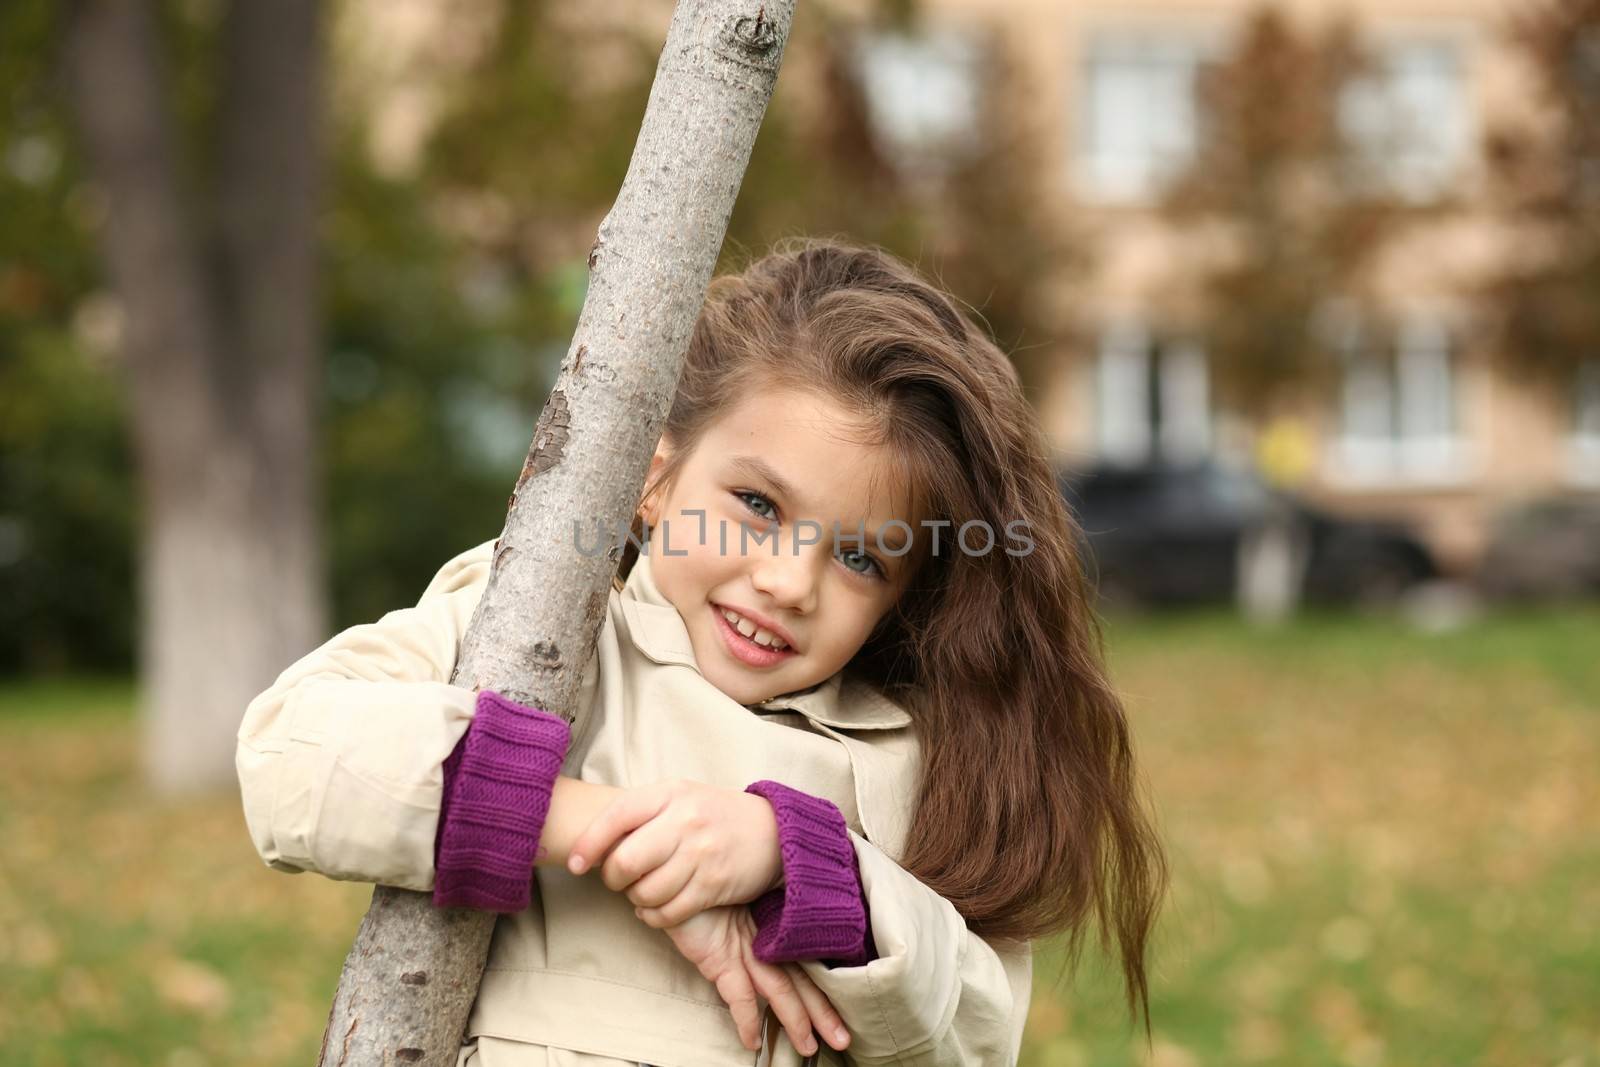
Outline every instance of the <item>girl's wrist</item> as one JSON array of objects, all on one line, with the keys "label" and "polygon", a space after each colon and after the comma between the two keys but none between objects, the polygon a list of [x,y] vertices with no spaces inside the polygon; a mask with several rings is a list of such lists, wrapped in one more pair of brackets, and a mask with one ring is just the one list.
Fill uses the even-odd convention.
[{"label": "girl's wrist", "polygon": [[752,810],[759,811],[760,829],[764,842],[759,854],[764,855],[766,868],[762,873],[764,887],[756,896],[781,888],[785,884],[781,832],[775,808],[768,798],[746,789],[738,795],[753,805]]},{"label": "girl's wrist", "polygon": [[553,787],[549,810],[534,866],[546,867],[565,866],[573,846],[583,832],[611,803],[623,790],[619,788],[559,775]]}]

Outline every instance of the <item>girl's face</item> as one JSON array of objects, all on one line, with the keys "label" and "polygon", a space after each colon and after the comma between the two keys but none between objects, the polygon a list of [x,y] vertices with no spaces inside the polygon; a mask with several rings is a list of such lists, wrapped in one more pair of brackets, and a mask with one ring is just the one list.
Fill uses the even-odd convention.
[{"label": "girl's face", "polygon": [[[884,448],[851,443],[863,435],[861,423],[836,404],[804,391],[770,391],[751,395],[707,431],[664,498],[657,491],[640,509],[650,527],[651,574],[660,592],[676,607],[687,627],[701,675],[739,703],[749,705],[815,685],[838,671],[854,656],[909,582],[915,551],[896,557],[878,547],[877,531],[894,518],[919,531],[917,520],[905,512],[905,492]],[[789,647],[773,652],[740,635],[752,625],[778,635]],[[895,525],[882,534],[885,548],[898,552],[905,543],[907,529]],[[651,463],[651,478],[671,453],[664,438]],[[732,610],[748,623],[730,624],[723,612]],[[879,496],[869,493],[876,477]]]}]

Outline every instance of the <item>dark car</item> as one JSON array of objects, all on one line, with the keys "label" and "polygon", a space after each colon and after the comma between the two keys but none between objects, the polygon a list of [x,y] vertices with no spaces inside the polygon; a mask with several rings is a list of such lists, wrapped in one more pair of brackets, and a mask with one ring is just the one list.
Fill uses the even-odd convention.
[{"label": "dark car", "polygon": [[1235,599],[1240,587],[1240,562],[1244,543],[1271,529],[1285,530],[1298,549],[1300,596],[1313,602],[1390,603],[1411,587],[1439,575],[1429,551],[1401,525],[1383,522],[1350,520],[1328,514],[1295,497],[1274,490],[1247,471],[1214,462],[1182,465],[1104,466],[1060,474],[1060,485],[1088,540],[1101,594],[1109,602],[1160,604],[1219,602]]},{"label": "dark car", "polygon": [[1543,498],[1506,511],[1497,518],[1479,571],[1482,590],[1492,598],[1503,600],[1561,599],[1588,598],[1600,595],[1600,496]]}]

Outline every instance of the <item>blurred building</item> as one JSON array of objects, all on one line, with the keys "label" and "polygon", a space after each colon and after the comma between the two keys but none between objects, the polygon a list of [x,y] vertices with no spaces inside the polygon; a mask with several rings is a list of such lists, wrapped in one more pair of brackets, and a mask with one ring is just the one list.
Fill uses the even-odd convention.
[{"label": "blurred building", "polygon": [[1052,140],[1053,186],[1096,240],[1092,278],[1071,280],[1089,339],[1054,352],[1040,406],[1063,463],[1184,459],[1227,454],[1263,463],[1270,475],[1337,511],[1412,521],[1449,569],[1470,569],[1483,549],[1490,516],[1513,498],[1600,489],[1600,361],[1588,367],[1560,397],[1527,388],[1491,356],[1469,292],[1505,246],[1484,204],[1483,134],[1502,117],[1525,118],[1529,97],[1524,76],[1503,41],[1503,22],[1518,0],[1287,0],[1275,6],[1300,21],[1350,16],[1379,63],[1339,108],[1349,136],[1371,146],[1385,178],[1403,201],[1436,211],[1380,256],[1373,282],[1393,311],[1381,333],[1354,319],[1336,323],[1347,347],[1341,380],[1314,401],[1272,413],[1222,411],[1213,399],[1206,350],[1164,316],[1180,237],[1154,206],[1163,184],[1193,159],[1203,126],[1195,87],[1203,64],[1222,53],[1257,5],[1245,0],[924,0],[925,32],[868,39],[863,52],[875,114],[888,139],[911,147],[942,136],[972,115],[971,41],[996,24],[1012,36],[1039,91],[1030,102]]},{"label": "blurred building", "polygon": [[[1372,270],[1389,312],[1382,326],[1346,316],[1332,300],[1326,317],[1344,340],[1343,377],[1311,401],[1269,413],[1226,410],[1214,397],[1210,353],[1169,314],[1184,239],[1156,204],[1165,183],[1194,160],[1204,125],[1196,87],[1204,64],[1224,55],[1261,0],[917,0],[914,32],[862,31],[855,54],[876,139],[916,186],[939,175],[940,152],[985,120],[978,85],[981,43],[991,29],[1005,34],[1032,90],[1014,105],[1032,112],[1027,128],[1040,133],[1049,189],[1079,237],[1094,243],[1091,274],[1060,280],[1062,316],[1029,336],[1045,369],[1036,397],[1062,466],[1224,457],[1246,461],[1336,512],[1411,522],[1448,569],[1469,570],[1483,552],[1492,515],[1511,501],[1537,495],[1600,492],[1600,359],[1578,374],[1558,396],[1527,387],[1510,359],[1496,359],[1471,290],[1497,265],[1507,244],[1487,205],[1483,136],[1499,122],[1527,119],[1529,80],[1504,41],[1505,21],[1521,0],[1268,0],[1304,26],[1348,16],[1379,62],[1339,108],[1349,136],[1367,145],[1393,192],[1428,215],[1385,248]],[[373,153],[388,170],[409,169],[432,120],[438,54],[472,53],[495,33],[493,20],[464,18],[494,5],[442,7],[424,0],[348,0],[343,6],[347,93],[361,87],[375,113]],[[622,0],[602,10],[572,2],[551,8],[569,14],[573,47],[606,48],[605,27],[625,24],[665,34],[671,0]],[[867,17],[886,6],[879,0],[834,0],[829,10]],[[807,83],[798,70],[816,57],[786,56],[789,85]],[[599,77],[615,65],[602,55],[587,67]],[[1040,226],[1059,214],[1039,204]],[[820,18],[802,5],[796,18]]]}]

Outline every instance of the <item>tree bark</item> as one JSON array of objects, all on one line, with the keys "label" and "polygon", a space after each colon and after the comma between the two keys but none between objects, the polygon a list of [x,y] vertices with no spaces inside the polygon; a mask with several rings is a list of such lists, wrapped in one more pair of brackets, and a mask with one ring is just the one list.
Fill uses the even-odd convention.
[{"label": "tree bark", "polygon": [[[620,551],[588,555],[577,548],[579,523],[591,544],[595,521],[616,541],[636,512],[648,465],[671,405],[683,359],[779,68],[793,13],[793,0],[678,0],[627,175],[591,251],[589,288],[574,338],[536,427],[529,453],[514,490],[484,595],[464,639],[453,681],[462,687],[489,688],[573,720],[577,692],[601,625]],[[318,1061],[323,1064],[455,1063],[497,918],[493,913],[434,909],[428,895],[379,886],[344,967]]]},{"label": "tree bark", "polygon": [[208,202],[184,187],[150,4],[137,0],[78,0],[69,8],[65,61],[67,80],[91,173],[108,201],[101,242],[110,281],[124,310],[124,348],[142,512],[139,652],[147,775],[167,792],[231,785],[239,708],[325,633],[314,465],[316,341],[313,264],[317,4],[312,0],[238,0],[228,9],[217,218],[190,206]]}]

